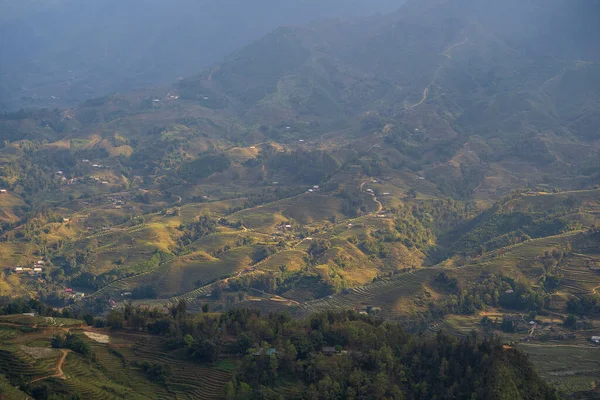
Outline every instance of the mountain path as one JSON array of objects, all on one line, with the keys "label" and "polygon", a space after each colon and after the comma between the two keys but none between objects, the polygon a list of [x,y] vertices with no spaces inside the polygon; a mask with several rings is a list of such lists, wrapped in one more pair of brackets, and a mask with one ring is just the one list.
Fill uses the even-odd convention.
[{"label": "mountain path", "polygon": [[[379,201],[374,193],[370,193],[370,194],[373,198],[373,199],[378,205],[379,209],[372,214],[377,214],[381,212],[383,209],[383,204]],[[371,180],[363,182],[362,182],[360,186],[360,191],[363,192],[363,188],[365,184],[369,183]]]},{"label": "mountain path", "polygon": [[57,363],[56,367],[57,373],[52,375],[47,376],[34,379],[34,380],[30,381],[30,384],[36,382],[47,379],[52,378],[66,379],[66,378],[62,369],[62,367],[69,352],[68,350],[62,349],[60,350],[61,354],[61,355],[58,362]]},{"label": "mountain path", "polygon": [[423,92],[423,96],[421,100],[417,103],[407,108],[408,109],[416,108],[417,107],[421,105],[427,100],[429,92],[429,87],[426,87]]}]

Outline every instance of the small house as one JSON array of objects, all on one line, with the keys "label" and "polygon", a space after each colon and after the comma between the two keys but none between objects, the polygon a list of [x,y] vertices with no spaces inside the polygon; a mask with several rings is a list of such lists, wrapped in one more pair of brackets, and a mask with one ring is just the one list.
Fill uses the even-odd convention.
[{"label": "small house", "polygon": [[37,267],[33,268],[33,273],[36,274],[41,274],[43,271],[44,270],[40,267]]},{"label": "small house", "polygon": [[36,264],[40,265],[44,265],[46,263],[42,260],[40,260],[36,262],[38,263]]},{"label": "small house", "polygon": [[388,192],[384,192],[383,194],[384,196],[388,196],[391,194]]},{"label": "small house", "polygon": [[22,315],[33,317],[35,317],[35,312],[31,312],[27,313],[22,313]]},{"label": "small house", "polygon": [[318,190],[320,187],[318,185],[316,185],[312,187],[314,188],[312,189]]},{"label": "small house", "polygon": [[314,190],[312,189],[308,189],[309,194],[310,193],[314,192]]},{"label": "small house", "polygon": [[367,189],[366,191],[369,193],[374,193],[373,189]]},{"label": "small house", "polygon": [[15,273],[18,274],[22,274],[24,271],[22,267],[16,267],[14,270]]},{"label": "small house", "polygon": [[291,229],[292,227],[292,225],[288,225],[290,224],[286,225],[285,226],[286,229]]},{"label": "small house", "polygon": [[71,288],[67,288],[66,287],[65,292],[71,294],[73,293],[73,289]]},{"label": "small house", "polygon": [[322,353],[329,356],[333,355],[337,353],[336,348],[331,346],[324,346],[322,349]]},{"label": "small house", "polygon": [[7,190],[5,189],[0,189],[0,195],[4,195],[7,194]]},{"label": "small house", "polygon": [[600,336],[592,336],[591,339],[592,342],[596,344],[600,344]]},{"label": "small house", "polygon": [[262,348],[257,348],[259,349],[251,349],[250,351],[252,355],[257,356],[267,355],[268,356],[272,356],[277,354],[277,350],[275,348],[271,348],[267,349],[266,350]]},{"label": "small house", "polygon": [[75,295],[76,298],[81,298],[85,297],[85,293],[81,292],[76,292]]},{"label": "small house", "polygon": [[514,290],[510,289],[509,289],[505,291],[505,294],[510,294],[514,293]]}]

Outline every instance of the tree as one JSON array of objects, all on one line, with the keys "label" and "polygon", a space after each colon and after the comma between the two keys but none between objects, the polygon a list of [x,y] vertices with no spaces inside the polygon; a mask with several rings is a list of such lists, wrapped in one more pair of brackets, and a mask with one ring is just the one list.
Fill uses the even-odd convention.
[{"label": "tree", "polygon": [[573,315],[569,315],[566,319],[563,324],[564,326],[570,329],[575,329],[577,324],[577,317],[576,317]]},{"label": "tree", "polygon": [[186,347],[191,348],[194,342],[194,338],[189,334],[186,334],[183,339],[184,343],[185,343]]}]

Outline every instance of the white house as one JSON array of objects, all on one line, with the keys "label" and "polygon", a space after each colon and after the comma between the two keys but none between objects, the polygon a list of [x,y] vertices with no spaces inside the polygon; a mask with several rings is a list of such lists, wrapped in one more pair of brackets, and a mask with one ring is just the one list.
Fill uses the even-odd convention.
[{"label": "white house", "polygon": [[600,344],[600,336],[592,336],[591,339],[595,344]]},{"label": "white house", "polygon": [[0,194],[7,194],[7,190],[5,189],[0,189]]}]

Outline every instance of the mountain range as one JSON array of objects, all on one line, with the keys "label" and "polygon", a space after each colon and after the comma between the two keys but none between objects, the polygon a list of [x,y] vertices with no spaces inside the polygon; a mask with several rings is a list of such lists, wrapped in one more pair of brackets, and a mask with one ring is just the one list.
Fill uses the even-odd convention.
[{"label": "mountain range", "polygon": [[317,18],[336,17],[353,17],[366,14],[391,11],[400,6],[401,2],[389,0],[367,1],[363,0],[285,1],[262,0],[251,2],[235,0],[170,1],[60,0],[45,2],[30,0],[16,2],[8,0],[0,3],[0,109],[14,110],[19,108],[72,106],[85,100],[113,92],[120,92],[151,85],[162,85],[191,74],[265,34],[277,26],[304,23]]}]

